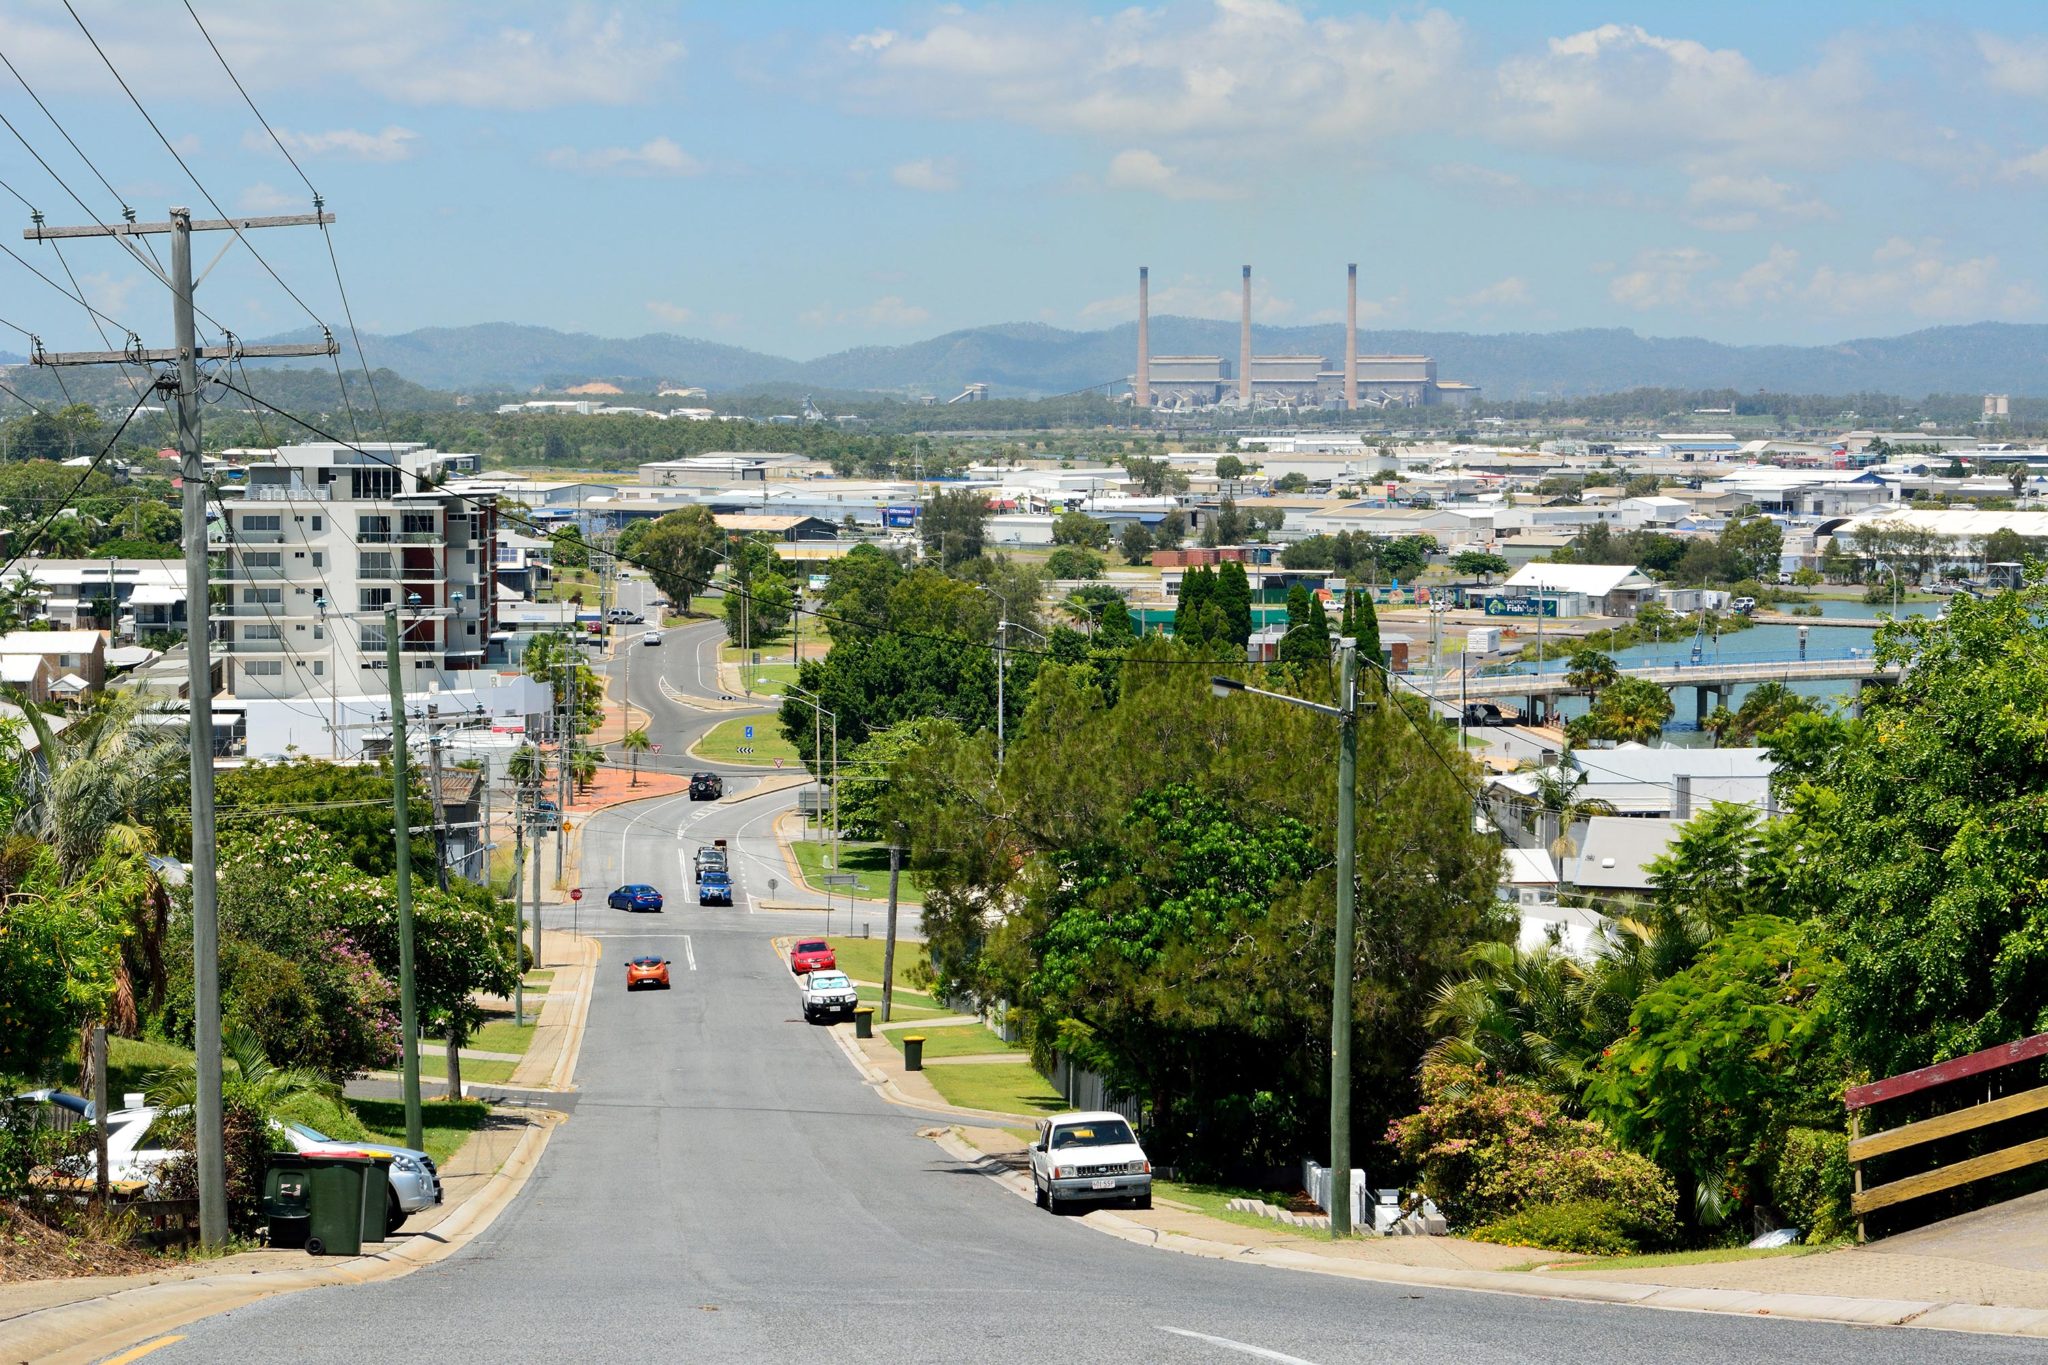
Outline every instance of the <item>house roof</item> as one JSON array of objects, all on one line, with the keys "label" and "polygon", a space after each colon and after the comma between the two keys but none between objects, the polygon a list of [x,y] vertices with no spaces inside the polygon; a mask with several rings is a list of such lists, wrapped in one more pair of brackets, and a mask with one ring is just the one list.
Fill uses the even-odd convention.
[{"label": "house roof", "polygon": [[89,653],[103,644],[105,638],[100,632],[88,630],[54,631],[32,631],[22,630],[0,635],[0,654],[30,654]]},{"label": "house roof", "polygon": [[1531,587],[1549,591],[1580,593],[1589,596],[1602,596],[1621,588],[1653,587],[1653,582],[1631,566],[1587,565],[1531,562],[1516,572],[1504,585],[1514,587]]},{"label": "house roof", "polygon": [[1588,828],[1568,880],[1581,887],[1638,891],[1651,889],[1647,865],[1663,854],[1683,822],[1670,818],[1597,816],[1588,821]]},{"label": "house roof", "polygon": [[18,654],[0,657],[0,682],[11,684],[23,684],[33,682],[38,674],[48,666],[40,655]]},{"label": "house roof", "polygon": [[451,769],[443,771],[439,783],[441,800],[445,806],[462,806],[470,804],[476,799],[480,782],[480,775],[474,771],[463,769]]},{"label": "house roof", "polygon": [[1554,886],[1558,879],[1557,866],[1550,852],[1544,849],[1511,847],[1504,850],[1506,864],[1502,879],[1507,885]]},{"label": "house roof", "polygon": [[1726,778],[1766,779],[1776,770],[1767,750],[1759,747],[1718,749],[1624,746],[1610,749],[1572,751],[1571,758],[1575,766],[1586,772],[1590,783],[1644,783],[1667,787],[1681,774],[1697,779]]},{"label": "house roof", "polygon": [[72,694],[83,693],[89,689],[90,685],[85,679],[74,673],[67,673],[50,685],[52,692]]}]

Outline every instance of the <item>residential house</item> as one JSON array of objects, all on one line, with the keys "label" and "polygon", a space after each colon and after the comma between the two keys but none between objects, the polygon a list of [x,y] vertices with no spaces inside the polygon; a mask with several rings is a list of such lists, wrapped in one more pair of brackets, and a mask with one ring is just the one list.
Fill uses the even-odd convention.
[{"label": "residential house", "polygon": [[99,632],[88,630],[20,630],[0,635],[0,659],[31,657],[42,659],[48,665],[48,687],[54,691],[67,675],[75,676],[81,685],[66,686],[65,692],[73,695],[99,691],[104,684],[106,675],[106,637]]}]

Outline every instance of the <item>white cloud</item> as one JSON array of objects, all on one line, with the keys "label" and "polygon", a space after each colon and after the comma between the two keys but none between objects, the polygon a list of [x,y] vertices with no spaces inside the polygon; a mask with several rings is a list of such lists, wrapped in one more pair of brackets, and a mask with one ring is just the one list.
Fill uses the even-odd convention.
[{"label": "white cloud", "polygon": [[2000,177],[2009,180],[2048,180],[2048,146],[2007,160],[2000,167]]},{"label": "white cloud", "polygon": [[697,175],[704,169],[701,163],[669,138],[661,135],[636,148],[616,147],[581,150],[568,147],[553,149],[545,154],[545,163],[552,168],[594,174],[609,174],[640,177],[668,177]]},{"label": "white cloud", "polygon": [[1108,165],[1104,181],[1109,188],[1132,190],[1156,194],[1175,200],[1214,200],[1240,197],[1243,191],[1233,186],[1187,174],[1168,164],[1154,152],[1142,149],[1128,149],[1115,155]]},{"label": "white cloud", "polygon": [[1824,265],[1816,269],[1801,294],[1810,304],[1842,313],[1885,312],[1903,310],[1920,317],[1953,319],[2026,315],[2038,306],[2038,296],[2030,282],[2005,275],[1996,256],[1987,255],[1958,260],[1947,257],[1940,240],[1892,237],[1871,253],[1870,268],[1861,270]]},{"label": "white cloud", "polygon": [[[1233,272],[1228,284],[1184,274],[1170,282],[1155,274],[1150,286],[1149,301],[1152,316],[1174,315],[1235,320],[1241,315],[1241,278]],[[1136,299],[1135,291],[1093,300],[1079,309],[1078,318],[1086,322],[1117,321],[1136,318]],[[1261,287],[1255,275],[1253,297],[1254,320],[1275,323],[1296,320],[1296,304]],[[1360,319],[1379,316],[1385,305],[1378,301],[1360,298]]]},{"label": "white cloud", "polygon": [[644,305],[645,309],[659,320],[670,325],[682,325],[691,321],[694,315],[691,309],[669,302],[657,300],[647,300]]},{"label": "white cloud", "polygon": [[1615,302],[1634,309],[1647,310],[1692,302],[1694,281],[1718,262],[1714,256],[1698,248],[1690,246],[1648,250],[1638,253],[1630,268],[1610,280],[1609,295]]},{"label": "white cloud", "polygon": [[1890,121],[1867,108],[1865,66],[1847,47],[1827,49],[1812,67],[1782,75],[1765,74],[1741,52],[1657,35],[1635,25],[1609,24],[1551,40],[1543,53],[1508,58],[1496,71],[1496,117],[1492,131],[1501,141],[1594,158],[1632,162],[1667,159],[1674,154],[1730,156],[1770,164],[1826,164],[1845,148],[1873,146]]},{"label": "white cloud", "polygon": [[103,313],[113,317],[125,318],[127,308],[137,286],[143,282],[140,275],[116,275],[105,272],[92,272],[78,276],[78,285],[86,300]]},{"label": "white cloud", "polygon": [[1694,180],[1686,196],[1687,218],[1697,226],[1714,231],[1749,231],[1761,226],[1768,219],[1808,220],[1835,216],[1832,208],[1824,201],[1770,176],[1713,173]]},{"label": "white cloud", "polygon": [[1763,259],[1745,270],[1719,291],[1722,298],[1731,305],[1744,306],[1760,302],[1778,301],[1788,296],[1792,288],[1792,280],[1800,259],[1798,251],[1780,244],[1774,244]]},{"label": "white cloud", "polygon": [[910,303],[899,295],[883,295],[867,305],[850,309],[818,308],[806,311],[798,319],[806,325],[816,327],[859,325],[885,329],[913,327],[929,322],[932,314],[924,307]]},{"label": "white cloud", "polygon": [[2039,98],[2048,96],[2048,39],[2033,36],[2013,37],[1980,31],[1974,37],[1985,84],[2006,93]]},{"label": "white cloud", "polygon": [[918,191],[937,193],[953,191],[959,188],[960,181],[955,163],[950,159],[922,158],[897,165],[891,169],[891,179],[897,186]]},{"label": "white cloud", "polygon": [[[346,128],[317,132],[297,132],[282,128],[276,130],[279,141],[297,158],[336,156],[371,162],[394,162],[409,159],[420,136],[417,132],[397,125],[388,125],[376,133]],[[252,130],[243,136],[243,147],[248,150],[266,152],[274,147],[270,138],[260,131]]]},{"label": "white cloud", "polygon": [[1109,15],[1062,14],[1037,7],[949,9],[921,32],[878,29],[843,41],[838,52],[846,94],[863,105],[915,109],[947,117],[991,117],[1041,128],[1123,139],[1175,139],[1246,145],[1339,136],[1353,142],[1377,130],[1424,127],[1457,96],[1446,78],[1459,61],[1464,36],[1457,21],[1438,9],[1389,19],[1311,18],[1298,6],[1274,0],[1214,0],[1213,4],[1124,9]]},{"label": "white cloud", "polygon": [[[648,7],[579,5],[532,9],[530,21],[506,22],[504,6],[420,5],[414,0],[357,0],[346,6],[266,5],[212,6],[206,14],[207,28],[244,83],[257,93],[283,91],[299,98],[339,82],[409,104],[523,110],[638,103],[666,89],[685,50]],[[196,28],[166,23],[96,25],[96,33],[113,61],[143,97],[235,99]],[[43,72],[42,88],[104,96],[108,81],[104,68],[75,26],[30,15],[8,15],[9,56],[25,71]]]},{"label": "white cloud", "polygon": [[1476,311],[1527,306],[1534,297],[1526,280],[1518,276],[1509,276],[1462,296],[1451,299],[1450,304],[1454,309]]},{"label": "white cloud", "polygon": [[310,205],[306,197],[285,192],[266,182],[258,182],[242,190],[235,198],[238,213],[267,214],[309,209]]}]

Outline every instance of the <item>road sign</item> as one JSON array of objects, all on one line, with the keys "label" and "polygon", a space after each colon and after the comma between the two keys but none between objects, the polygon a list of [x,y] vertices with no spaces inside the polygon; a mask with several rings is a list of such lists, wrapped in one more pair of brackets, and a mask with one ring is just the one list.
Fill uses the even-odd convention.
[{"label": "road sign", "polygon": [[579,886],[578,888],[571,888],[569,892],[570,900],[579,902],[583,894],[582,890]]},{"label": "road sign", "polygon": [[752,754],[755,750],[750,746],[738,746],[736,752],[740,754]]},{"label": "road sign", "polygon": [[820,880],[825,884],[831,886],[849,886],[858,884],[859,878],[857,874],[824,874]]},{"label": "road sign", "polygon": [[744,737],[748,739],[754,738],[754,727],[751,723],[744,727]]},{"label": "road sign", "polygon": [[658,743],[650,745],[650,752],[658,753],[662,751],[662,746]]},{"label": "road sign", "polygon": [[783,761],[780,757],[773,759],[774,767],[778,769],[783,768]]}]

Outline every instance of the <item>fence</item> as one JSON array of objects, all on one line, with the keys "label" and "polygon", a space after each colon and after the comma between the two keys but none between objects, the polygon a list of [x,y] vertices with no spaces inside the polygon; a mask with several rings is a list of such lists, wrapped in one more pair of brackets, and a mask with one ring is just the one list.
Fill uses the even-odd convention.
[{"label": "fence", "polygon": [[1078,1066],[1064,1053],[1055,1057],[1052,1073],[1048,1079],[1051,1085],[1061,1093],[1070,1107],[1077,1110],[1114,1112],[1122,1116],[1136,1128],[1142,1129],[1142,1104],[1136,1097],[1113,1092],[1105,1079],[1098,1074]]},{"label": "fence", "polygon": [[[1844,1094],[1852,1131],[1848,1154],[1854,1172],[1852,1205],[1860,1240],[1864,1240],[1866,1215],[1912,1200],[2018,1170],[2048,1160],[2048,1137],[2036,1138],[1946,1162],[1936,1161],[1928,1168],[1873,1186],[1867,1186],[1867,1167],[1873,1160],[2048,1110],[2048,1085],[1998,1095],[2005,1068],[2048,1056],[2048,1032],[1850,1089]],[[1869,1134],[1863,1132],[1867,1115],[1877,1106],[1974,1078],[1983,1078],[1985,1098],[1979,1102]]]},{"label": "fence", "polygon": [[[1366,1171],[1353,1167],[1350,1172],[1352,1223],[1353,1228],[1371,1228],[1375,1226],[1373,1192],[1368,1188]],[[1327,1212],[1333,1208],[1332,1170],[1306,1158],[1302,1164],[1302,1188],[1318,1206]]]}]

